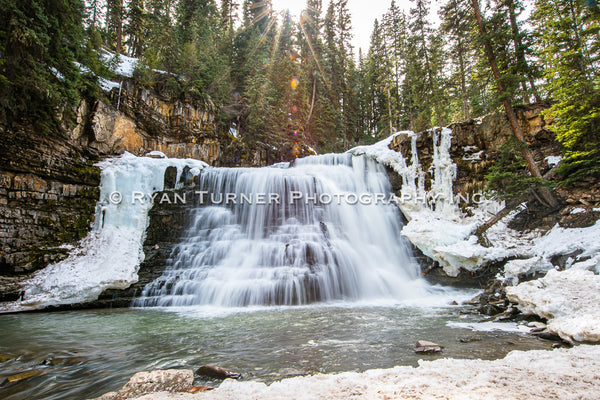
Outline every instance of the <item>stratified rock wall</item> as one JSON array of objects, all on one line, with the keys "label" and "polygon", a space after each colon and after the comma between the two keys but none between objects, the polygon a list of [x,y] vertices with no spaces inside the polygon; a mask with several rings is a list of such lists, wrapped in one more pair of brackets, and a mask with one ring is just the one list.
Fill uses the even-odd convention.
[{"label": "stratified rock wall", "polygon": [[[481,192],[485,187],[485,176],[492,163],[497,159],[502,145],[513,136],[507,119],[504,113],[498,112],[480,118],[452,124],[448,127],[452,129],[452,144],[450,150],[450,154],[457,167],[457,176],[453,184],[454,193],[470,198],[475,193]],[[541,114],[549,105],[539,103],[515,108],[525,138],[542,173],[547,172],[550,168],[544,158],[550,156],[557,156],[561,154],[561,149],[553,134],[549,129],[550,122]],[[425,185],[426,190],[431,190],[431,174],[430,169],[433,159],[433,133],[429,131],[417,133],[417,153],[423,170],[426,174]],[[393,141],[390,146],[393,150],[401,152],[410,163],[411,153],[411,138],[407,135],[398,135]]]},{"label": "stratified rock wall", "polygon": [[[100,170],[93,164],[104,157],[117,155],[127,151],[136,155],[142,155],[158,149],[169,157],[199,159],[214,165],[234,163],[233,157],[226,158],[223,151],[231,152],[232,139],[228,136],[217,134],[213,114],[207,106],[197,101],[181,100],[161,95],[157,90],[140,87],[125,79],[120,88],[113,89],[109,94],[110,102],[82,100],[75,111],[76,116],[75,125],[65,127],[65,134],[41,134],[25,127],[17,131],[0,127],[2,138],[0,142],[0,276],[29,273],[65,257],[68,251],[60,245],[76,242],[88,232],[93,221],[95,206],[99,196]],[[260,165],[270,160],[258,150],[259,155],[236,156],[241,160]]]},{"label": "stratified rock wall", "polygon": [[66,250],[57,247],[61,244],[71,242],[81,238],[86,234],[93,219],[95,204],[98,199],[99,169],[92,165],[98,156],[85,149],[74,145],[63,138],[55,136],[37,135],[29,131],[3,132],[0,144],[0,274],[25,273],[39,268],[66,255]]}]

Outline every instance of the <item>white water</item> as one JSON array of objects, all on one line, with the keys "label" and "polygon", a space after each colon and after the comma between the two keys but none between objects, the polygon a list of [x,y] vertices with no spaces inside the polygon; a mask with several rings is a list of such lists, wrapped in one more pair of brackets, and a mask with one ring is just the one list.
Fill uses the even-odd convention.
[{"label": "white water", "polygon": [[[205,169],[200,176],[200,189],[215,195],[214,200],[218,202],[221,194],[232,193],[240,200],[242,193],[255,199],[257,194],[278,194],[280,201],[263,204],[217,204],[199,205],[191,211],[186,237],[173,250],[171,261],[161,277],[147,286],[135,306],[179,306],[202,305],[237,307],[260,305],[298,305],[319,302],[389,299],[401,300],[426,296],[432,290],[420,276],[419,267],[410,254],[408,243],[400,234],[402,228],[400,212],[395,204],[354,204],[353,199],[337,201],[335,195],[364,194],[389,194],[391,190],[384,167],[369,158],[342,154],[309,157],[297,160],[291,169],[283,165],[258,169]],[[329,204],[316,203],[310,198],[330,194],[334,200]],[[303,199],[292,199],[292,192],[302,193]]]}]

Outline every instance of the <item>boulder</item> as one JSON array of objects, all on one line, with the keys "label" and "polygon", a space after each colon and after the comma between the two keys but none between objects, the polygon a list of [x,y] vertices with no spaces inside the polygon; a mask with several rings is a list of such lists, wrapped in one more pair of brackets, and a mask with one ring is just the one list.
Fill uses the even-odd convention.
[{"label": "boulder", "polygon": [[434,353],[438,353],[442,351],[443,347],[443,346],[440,345],[432,342],[423,340],[419,340],[416,344],[414,352],[424,354]]},{"label": "boulder", "polygon": [[123,400],[142,396],[150,393],[159,392],[188,392],[193,388],[194,374],[192,370],[182,369],[172,369],[168,370],[145,371],[136,373],[118,392],[109,392],[95,400]]},{"label": "boulder", "polygon": [[243,376],[239,373],[235,372],[216,366],[201,366],[196,372],[198,375],[212,378],[223,379],[228,379],[226,378],[235,379],[239,379]]}]

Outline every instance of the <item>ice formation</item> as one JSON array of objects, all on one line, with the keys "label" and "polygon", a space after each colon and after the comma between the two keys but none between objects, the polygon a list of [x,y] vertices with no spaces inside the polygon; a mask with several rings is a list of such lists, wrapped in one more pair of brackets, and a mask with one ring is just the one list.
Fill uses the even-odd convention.
[{"label": "ice formation", "polygon": [[178,172],[177,183],[186,165],[199,171],[207,165],[197,160],[184,160],[160,158],[137,157],[126,153],[119,157],[107,159],[97,164],[101,170],[100,200],[96,206],[94,227],[91,232],[81,241],[65,260],[47,267],[39,271],[25,283],[22,299],[5,307],[9,311],[40,309],[50,305],[71,304],[94,300],[106,289],[125,289],[138,280],[137,272],[140,264],[144,257],[142,246],[148,221],[147,214],[152,205],[150,198],[151,194],[164,190],[164,175],[167,167],[176,167]]}]

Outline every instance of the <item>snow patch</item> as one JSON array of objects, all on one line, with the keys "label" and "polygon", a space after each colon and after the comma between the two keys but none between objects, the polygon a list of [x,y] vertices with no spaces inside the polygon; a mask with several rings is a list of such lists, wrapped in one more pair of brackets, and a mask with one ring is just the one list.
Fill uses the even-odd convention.
[{"label": "snow patch", "polygon": [[554,167],[558,165],[562,159],[562,157],[560,156],[549,156],[545,158],[545,160],[550,167]]},{"label": "snow patch", "polygon": [[104,91],[109,92],[113,89],[119,87],[120,83],[112,81],[110,81],[104,78],[100,77],[99,76],[98,81],[99,85]]},{"label": "snow patch", "polygon": [[147,152],[146,157],[157,158],[161,158],[163,159],[168,157],[162,152],[158,151],[152,151],[148,153]]}]

